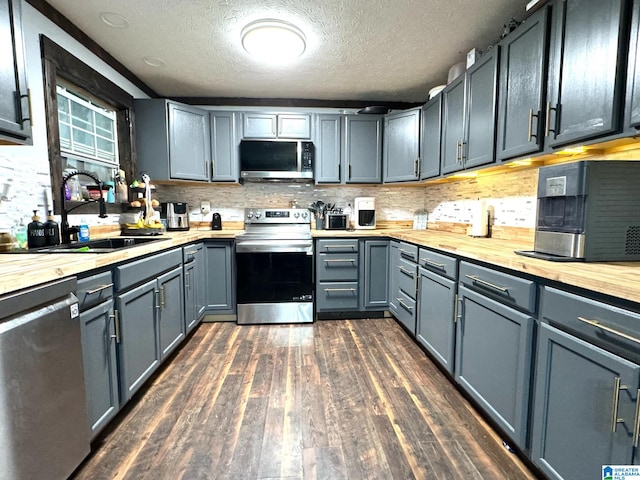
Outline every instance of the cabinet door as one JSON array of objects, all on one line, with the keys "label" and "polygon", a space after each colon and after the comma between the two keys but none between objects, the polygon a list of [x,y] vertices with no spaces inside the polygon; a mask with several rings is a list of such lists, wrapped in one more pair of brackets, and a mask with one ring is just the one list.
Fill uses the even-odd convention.
[{"label": "cabinet door", "polygon": [[548,145],[555,146],[614,133],[619,130],[621,121],[621,101],[624,88],[622,74],[626,66],[626,38],[623,23],[628,14],[626,0],[612,0],[604,2],[597,0],[563,0],[554,3],[549,76],[549,103],[547,115],[550,119]]},{"label": "cabinet door", "polygon": [[546,89],[546,73],[548,53],[548,38],[549,18],[551,10],[550,6],[545,6],[533,15],[500,43],[501,47],[499,101],[497,136],[497,159],[504,160],[537,152],[542,149],[542,135],[544,123],[543,114]]},{"label": "cabinet door", "polygon": [[456,333],[455,379],[460,385],[513,440],[521,449],[526,447],[530,375],[531,375],[532,340],[534,319],[526,315],[488,298],[460,285],[461,310]]},{"label": "cabinet door", "polygon": [[[587,343],[546,324],[541,324],[539,334],[533,411],[531,457],[533,461],[550,479],[579,480],[599,477],[602,466],[610,464],[625,465],[631,464],[633,449],[634,412],[640,375],[640,367],[619,357]],[[617,380],[628,389],[615,391]],[[617,397],[617,415],[615,415],[613,401]],[[619,423],[612,424],[614,414]]]},{"label": "cabinet door", "polygon": [[416,335],[418,340],[433,356],[436,360],[451,373],[453,373],[455,336],[455,320],[456,282],[421,268],[420,273],[418,300],[417,325]]},{"label": "cabinet door", "polygon": [[233,269],[233,254],[230,242],[212,242],[205,244],[207,285],[206,298],[206,310],[215,313],[223,312],[230,313],[235,313],[235,275]]},{"label": "cabinet door", "polygon": [[389,266],[389,311],[397,317],[399,305],[398,301],[400,288],[399,287],[399,270],[398,265],[400,258],[400,248],[399,250],[400,243],[395,241],[390,241]]},{"label": "cabinet door", "polygon": [[207,112],[199,109],[169,102],[168,108],[169,120],[169,145],[170,175],[172,179],[195,180],[209,180],[209,164],[211,155],[209,117]]},{"label": "cabinet door", "polygon": [[341,115],[322,114],[317,116],[316,121],[316,133],[314,142],[315,152],[315,179],[317,183],[341,183]]},{"label": "cabinet door", "polygon": [[212,180],[223,182],[238,182],[239,178],[239,168],[238,145],[236,130],[236,114],[232,112],[211,112],[210,117],[212,160]]},{"label": "cabinet door", "polygon": [[441,149],[441,170],[442,174],[448,174],[462,169],[463,167],[461,151],[464,134],[464,117],[465,95],[464,75],[461,75],[445,88],[441,93],[443,106],[443,119]]},{"label": "cabinet door", "polygon": [[382,117],[373,115],[366,115],[352,116],[345,116],[344,155],[344,163],[346,167],[346,183],[381,183],[382,169]]},{"label": "cabinet door", "polygon": [[486,54],[466,72],[465,138],[462,150],[464,167],[468,168],[488,164],[495,161],[495,144],[498,74],[498,66],[500,47],[496,46]]},{"label": "cabinet door", "polygon": [[384,152],[383,161],[385,182],[396,182],[416,180],[419,178],[419,159],[420,109],[414,109],[386,116],[384,122]]},{"label": "cabinet door", "polygon": [[157,283],[155,279],[132,289],[116,297],[116,308],[119,313],[120,326],[119,363],[121,399],[123,403],[130,399],[134,394],[158,367],[161,358],[158,340],[158,327],[156,310],[159,305],[157,297]]},{"label": "cabinet door", "polygon": [[184,305],[185,315],[184,313],[186,332],[188,333],[196,326],[198,318],[196,283],[196,269],[195,262],[193,261],[184,265]]},{"label": "cabinet door", "polygon": [[440,175],[441,150],[440,148],[442,119],[442,97],[439,93],[435,98],[431,100],[423,107],[422,116],[421,145],[421,156],[420,179],[424,179],[436,177]]},{"label": "cabinet door", "polygon": [[207,303],[206,302],[206,278],[205,274],[206,270],[204,247],[201,243],[195,246],[196,251],[195,256],[195,273],[194,278],[190,281],[195,282],[196,305],[197,315],[197,320],[200,321],[204,314]]},{"label": "cabinet door", "polygon": [[277,118],[276,114],[267,114],[255,112],[243,113],[243,138],[277,138]]},{"label": "cabinet door", "polygon": [[162,360],[185,339],[184,299],[183,288],[184,287],[182,266],[180,266],[158,277],[159,301],[160,305],[158,322],[159,326],[159,334],[161,354]]},{"label": "cabinet door", "polygon": [[629,49],[629,55],[628,66],[625,111],[625,128],[635,134],[640,126],[640,0],[634,0],[633,5],[631,31]]},{"label": "cabinet door", "polygon": [[113,300],[108,300],[80,314],[85,385],[87,396],[87,407],[92,439],[109,423],[119,410],[118,377],[116,353],[116,330],[113,306]]},{"label": "cabinet door", "polygon": [[293,139],[309,139],[311,136],[311,116],[306,114],[277,114],[278,133],[278,137]]},{"label": "cabinet door", "polygon": [[384,310],[388,308],[389,302],[389,251],[390,249],[388,240],[364,240],[359,251],[361,256],[360,265],[360,283],[361,309],[366,310]]},{"label": "cabinet door", "polygon": [[31,138],[31,128],[29,108],[29,103],[23,46],[20,0],[0,0],[0,50],[2,54],[0,61],[0,145],[4,143],[26,143]]}]

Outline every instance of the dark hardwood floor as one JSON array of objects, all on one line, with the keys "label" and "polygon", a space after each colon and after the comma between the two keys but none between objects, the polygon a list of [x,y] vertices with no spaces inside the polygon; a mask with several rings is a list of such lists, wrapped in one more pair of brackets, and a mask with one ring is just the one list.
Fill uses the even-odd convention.
[{"label": "dark hardwood floor", "polygon": [[182,349],[94,445],[94,452],[76,473],[73,480],[140,479],[263,479],[530,479],[535,478],[515,455],[506,451],[498,437],[393,319],[320,321],[310,325],[237,326],[233,323],[203,323]]}]

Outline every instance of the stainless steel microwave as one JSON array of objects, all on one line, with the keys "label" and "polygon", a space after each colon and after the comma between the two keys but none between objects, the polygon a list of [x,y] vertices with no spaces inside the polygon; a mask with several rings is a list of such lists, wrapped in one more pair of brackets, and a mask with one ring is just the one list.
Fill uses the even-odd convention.
[{"label": "stainless steel microwave", "polygon": [[314,146],[312,142],[308,141],[278,140],[242,140],[240,144],[239,152],[240,156],[240,178],[246,180],[301,180],[313,178]]}]

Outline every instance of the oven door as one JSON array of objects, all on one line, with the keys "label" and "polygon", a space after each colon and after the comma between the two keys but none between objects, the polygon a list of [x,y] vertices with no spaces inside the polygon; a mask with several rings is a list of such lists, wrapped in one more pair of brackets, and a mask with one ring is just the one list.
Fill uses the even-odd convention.
[{"label": "oven door", "polygon": [[255,241],[238,243],[236,248],[237,283],[236,287],[238,324],[275,323],[305,323],[313,321],[313,293],[314,289],[313,266],[313,246],[306,241],[303,246],[293,247],[285,242],[274,242],[271,246],[267,243]]}]

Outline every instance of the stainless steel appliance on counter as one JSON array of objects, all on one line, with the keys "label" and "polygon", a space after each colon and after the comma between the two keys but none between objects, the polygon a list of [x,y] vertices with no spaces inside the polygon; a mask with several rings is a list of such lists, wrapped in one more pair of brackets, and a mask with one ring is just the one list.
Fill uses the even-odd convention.
[{"label": "stainless steel appliance on counter", "polygon": [[63,480],[68,478],[90,451],[90,432],[87,415],[78,301],[72,292],[76,289],[76,278],[71,278],[0,297],[0,446],[0,478],[15,479]]},{"label": "stainless steel appliance on counter", "polygon": [[325,221],[324,228],[328,230],[347,230],[349,226],[348,223],[349,222],[348,215],[343,213],[326,213],[325,216]]},{"label": "stainless steel appliance on counter", "polygon": [[307,323],[313,321],[313,293],[314,289],[313,268],[313,243],[310,224],[311,216],[306,209],[245,209],[245,233],[236,237],[237,295],[237,324],[290,323]]},{"label": "stainless steel appliance on counter", "polygon": [[584,160],[576,162],[543,167],[539,168],[537,214],[534,251],[518,251],[519,254],[558,261],[640,261],[640,189],[637,184],[640,177],[640,161]]},{"label": "stainless steel appliance on counter", "polygon": [[376,224],[375,203],[375,197],[356,197],[354,203],[355,229],[375,229]]},{"label": "stainless steel appliance on counter", "polygon": [[167,231],[188,231],[190,227],[189,224],[189,213],[188,204],[183,202],[167,202],[165,203],[161,203],[161,219],[165,219]]}]

